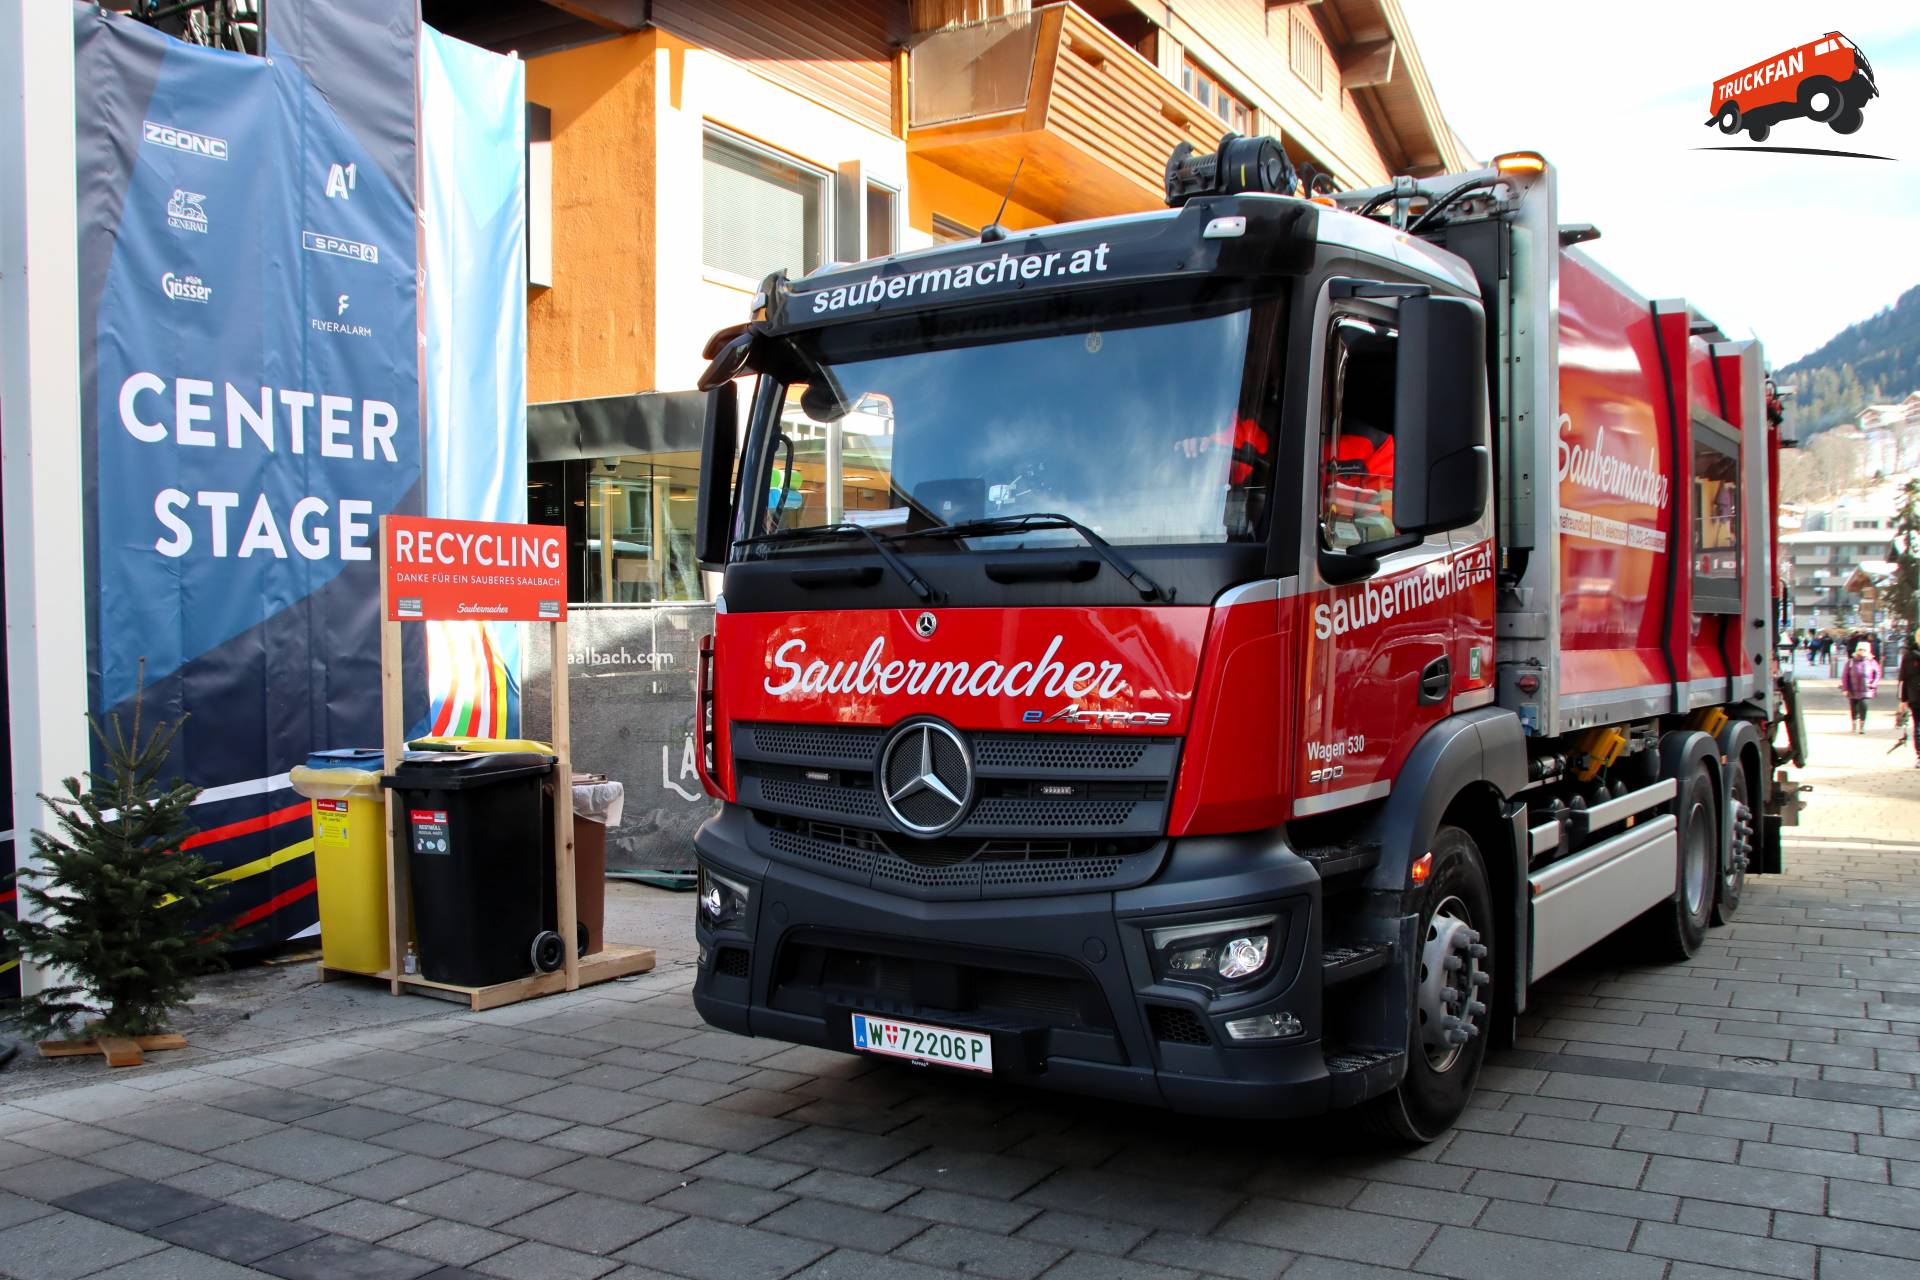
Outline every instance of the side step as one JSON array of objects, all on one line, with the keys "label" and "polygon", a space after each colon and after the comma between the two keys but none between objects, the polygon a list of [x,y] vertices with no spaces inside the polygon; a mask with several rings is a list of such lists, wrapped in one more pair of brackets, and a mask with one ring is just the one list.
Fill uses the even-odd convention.
[{"label": "side step", "polygon": [[1329,943],[1323,947],[1322,956],[1323,987],[1329,987],[1353,980],[1383,968],[1392,957],[1395,949],[1393,942],[1357,941],[1350,943]]},{"label": "side step", "polygon": [[1330,1079],[1329,1105],[1336,1108],[1353,1105],[1388,1090],[1400,1079],[1404,1064],[1404,1050],[1336,1046],[1327,1048],[1324,1056]]}]

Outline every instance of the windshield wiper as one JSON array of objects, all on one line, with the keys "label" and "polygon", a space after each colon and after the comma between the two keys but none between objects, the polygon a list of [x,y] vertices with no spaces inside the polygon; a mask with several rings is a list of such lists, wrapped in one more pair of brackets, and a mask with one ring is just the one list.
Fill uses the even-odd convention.
[{"label": "windshield wiper", "polygon": [[838,523],[825,525],[797,527],[741,540],[735,545],[751,546],[858,535],[870,542],[889,569],[902,579],[923,603],[934,603],[937,594],[930,584],[890,547],[882,537],[866,526],[852,523]]},{"label": "windshield wiper", "polygon": [[1073,530],[1119,574],[1139,591],[1143,599],[1172,603],[1174,595],[1136,567],[1105,539],[1083,524],[1063,514],[1048,512],[1034,512],[1015,515],[985,517],[893,535],[893,539],[920,537],[960,538],[1056,528]]}]

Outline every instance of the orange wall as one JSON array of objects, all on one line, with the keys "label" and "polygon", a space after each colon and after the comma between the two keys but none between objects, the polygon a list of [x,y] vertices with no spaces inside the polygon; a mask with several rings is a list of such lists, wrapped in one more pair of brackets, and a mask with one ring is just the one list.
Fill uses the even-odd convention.
[{"label": "orange wall", "polygon": [[[909,154],[907,159],[908,247],[921,247],[930,242],[935,213],[976,229],[992,221],[1006,191],[990,191],[926,159]],[[1002,223],[1011,230],[1023,230],[1048,223],[1047,218],[1019,205],[1017,181]]]},{"label": "orange wall", "polygon": [[655,34],[650,31],[530,60],[527,64],[527,98],[551,108],[553,141],[552,242],[554,288],[538,291],[528,304],[528,394],[532,402],[635,393],[654,387],[656,255],[654,177],[656,171]]}]

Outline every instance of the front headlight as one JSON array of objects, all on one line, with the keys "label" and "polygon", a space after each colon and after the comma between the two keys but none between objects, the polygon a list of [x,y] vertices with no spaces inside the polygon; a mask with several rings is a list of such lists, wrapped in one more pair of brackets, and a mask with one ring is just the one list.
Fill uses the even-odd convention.
[{"label": "front headlight", "polygon": [[719,929],[734,923],[743,915],[750,899],[750,891],[747,886],[701,866],[698,873],[697,886],[697,908],[701,923],[710,929]]},{"label": "front headlight", "polygon": [[1241,983],[1265,973],[1276,951],[1273,933],[1276,916],[1267,916],[1151,930],[1148,935],[1156,965],[1163,976],[1171,980],[1195,982],[1208,987]]}]

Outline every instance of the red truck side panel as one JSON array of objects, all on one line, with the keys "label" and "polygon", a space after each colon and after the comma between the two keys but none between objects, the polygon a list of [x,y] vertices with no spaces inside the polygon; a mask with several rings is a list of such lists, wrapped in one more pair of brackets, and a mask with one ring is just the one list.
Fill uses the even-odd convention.
[{"label": "red truck side panel", "polygon": [[1575,256],[1562,254],[1560,277],[1560,411],[1556,459],[1560,506],[1561,634],[1561,691],[1569,695],[1663,684],[1669,680],[1662,644],[1666,590],[1669,508],[1677,497],[1652,313],[1643,302],[1626,294]]}]

